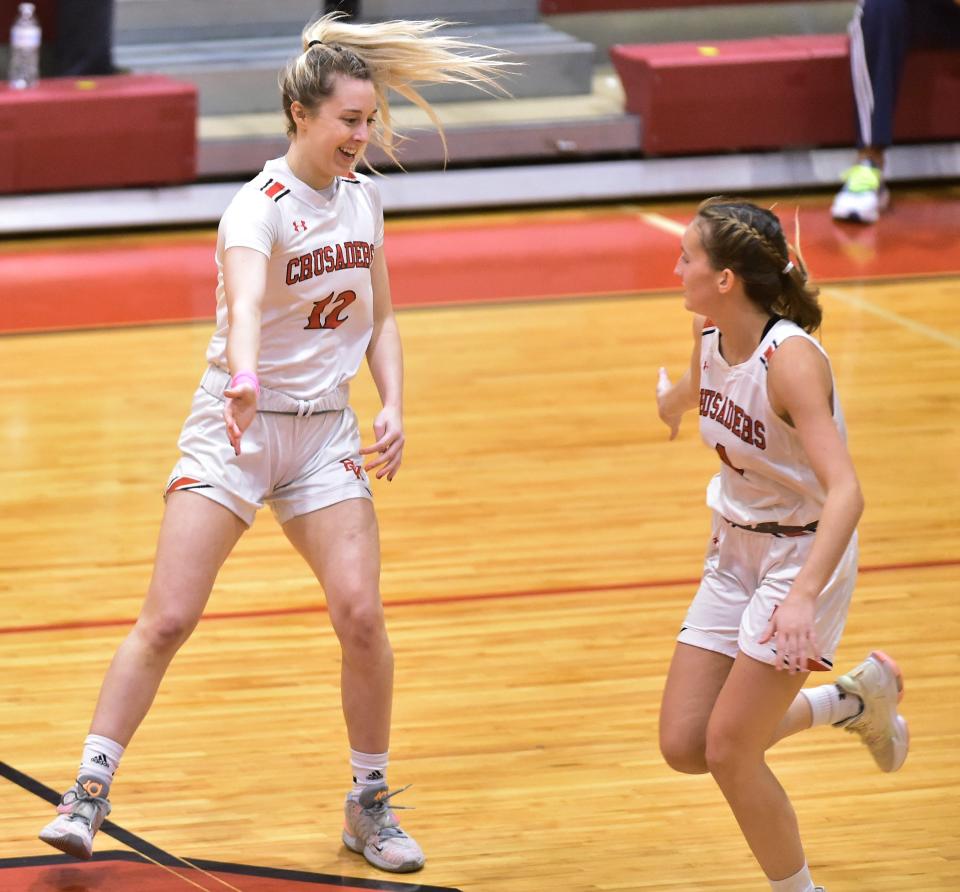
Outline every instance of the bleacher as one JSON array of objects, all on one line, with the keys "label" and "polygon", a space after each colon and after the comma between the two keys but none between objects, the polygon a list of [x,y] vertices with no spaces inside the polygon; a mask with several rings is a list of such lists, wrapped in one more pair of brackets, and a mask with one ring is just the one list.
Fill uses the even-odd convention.
[{"label": "bleacher", "polygon": [[[552,0],[364,0],[363,19],[441,16],[459,21],[457,32],[511,52],[524,73],[506,82],[513,99],[498,99],[454,86],[430,94],[447,126],[449,159],[445,173],[441,142],[417,108],[399,105],[395,114],[412,139],[403,147],[406,172],[381,182],[387,210],[633,199],[658,195],[833,186],[852,156],[854,114],[844,31],[853,2],[832,0]],[[100,226],[214,221],[238,184],[287,147],[275,78],[278,67],[297,51],[300,28],[320,10],[317,0],[207,0],[117,0],[115,58],[125,77],[45,82],[26,97],[0,87],[0,162],[5,172],[0,182],[0,230],[34,227],[70,228],[69,220],[85,214]],[[960,116],[936,112],[960,106],[960,55],[926,52],[911,56],[896,122],[896,145],[888,155],[890,180],[960,178]],[[95,193],[73,192],[66,217],[56,195],[31,195],[30,206],[15,193],[110,187],[140,187],[113,193],[109,208]],[[15,4],[0,0],[0,31],[6,31]],[[143,92],[138,114],[121,104],[139,86]],[[42,3],[45,29],[57,27]],[[370,153],[379,169],[389,168],[386,158]],[[58,113],[43,115],[45,102]]]}]

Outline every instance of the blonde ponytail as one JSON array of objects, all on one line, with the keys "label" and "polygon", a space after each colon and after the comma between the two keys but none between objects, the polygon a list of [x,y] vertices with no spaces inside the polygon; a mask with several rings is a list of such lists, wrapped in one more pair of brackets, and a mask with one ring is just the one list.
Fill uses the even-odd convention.
[{"label": "blonde ponytail", "polygon": [[414,85],[453,83],[470,85],[486,91],[506,93],[495,79],[514,64],[503,60],[495,49],[437,33],[447,23],[441,20],[419,21],[393,21],[355,24],[342,21],[345,13],[333,12],[323,16],[305,28],[302,35],[303,53],[288,64],[279,77],[288,135],[296,134],[296,128],[290,108],[295,100],[309,108],[323,101],[333,91],[333,75],[338,74],[373,81],[380,114],[370,141],[399,165],[395,148],[399,136],[392,123],[388,93],[391,89],[422,109],[438,129],[446,153],[446,142],[442,125],[435,111]]}]

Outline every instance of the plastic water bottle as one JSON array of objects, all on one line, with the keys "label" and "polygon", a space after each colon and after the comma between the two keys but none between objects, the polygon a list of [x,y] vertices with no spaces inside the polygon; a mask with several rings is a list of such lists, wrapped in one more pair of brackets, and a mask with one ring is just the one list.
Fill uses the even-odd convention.
[{"label": "plastic water bottle", "polygon": [[41,29],[35,14],[35,7],[33,3],[20,3],[18,16],[11,29],[10,44],[10,61],[9,78],[11,89],[25,89],[35,85],[39,76],[39,61],[41,41]]}]

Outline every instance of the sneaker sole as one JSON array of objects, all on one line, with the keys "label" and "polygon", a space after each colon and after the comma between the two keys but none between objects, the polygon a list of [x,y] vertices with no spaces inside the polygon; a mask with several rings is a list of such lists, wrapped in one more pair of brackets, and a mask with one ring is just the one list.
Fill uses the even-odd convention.
[{"label": "sneaker sole", "polygon": [[896,724],[902,735],[903,750],[902,755],[894,765],[888,769],[881,769],[890,773],[898,771],[904,764],[908,755],[910,738],[909,728],[906,721],[903,717],[898,715],[896,720]]},{"label": "sneaker sole", "polygon": [[854,212],[843,213],[831,212],[831,215],[834,220],[841,222],[854,223],[863,225],[874,224],[879,221],[879,214],[874,215],[866,214],[861,214]]},{"label": "sneaker sole", "polygon": [[372,865],[384,871],[394,873],[408,873],[420,870],[424,865],[425,861],[408,863],[398,866],[390,862],[369,856],[356,837],[349,834],[344,830],[342,840],[345,846],[351,851],[362,856]]},{"label": "sneaker sole", "polygon": [[889,208],[890,202],[890,195],[888,190],[882,190],[878,197],[878,204],[876,213],[871,214],[869,213],[863,214],[855,211],[837,212],[834,206],[831,206],[831,217],[835,220],[841,222],[857,223],[863,225],[870,225],[878,222],[880,214],[884,212]]},{"label": "sneaker sole", "polygon": [[346,847],[355,853],[359,854],[363,854],[363,847],[359,845],[358,840],[353,836],[349,834],[344,830],[342,834],[342,841]]},{"label": "sneaker sole", "polygon": [[[903,700],[904,688],[903,674],[895,660],[883,651],[873,650],[870,655],[879,662],[888,667],[894,677],[897,690],[897,704]],[[908,725],[905,719],[898,714],[893,722],[901,732],[898,739],[902,741],[902,754],[896,763],[891,767],[886,769],[881,766],[881,770],[890,773],[898,771],[905,763],[909,750],[910,734]]]},{"label": "sneaker sole", "polygon": [[38,838],[45,843],[62,852],[80,860],[90,860],[92,856],[92,850],[88,850],[80,837],[70,834],[44,835],[42,831]]}]

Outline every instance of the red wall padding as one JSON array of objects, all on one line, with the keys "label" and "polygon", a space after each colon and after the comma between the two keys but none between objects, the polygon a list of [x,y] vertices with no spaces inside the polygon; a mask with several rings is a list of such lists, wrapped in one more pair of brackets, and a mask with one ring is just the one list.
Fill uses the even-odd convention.
[{"label": "red wall padding", "polygon": [[36,87],[26,90],[11,90],[6,84],[0,85],[0,192],[56,191],[81,188],[184,183],[196,178],[196,130],[197,103],[196,86],[157,75],[124,75],[86,79],[66,78],[42,79]]},{"label": "red wall padding", "polygon": [[[852,145],[855,139],[854,110],[846,35],[777,37],[700,43],[622,45],[611,48],[611,56],[625,89],[627,110],[642,117],[641,147],[645,153],[656,155],[696,154],[753,149]],[[960,139],[960,115],[951,115],[945,110],[960,108],[960,54],[943,51],[920,51],[909,56],[895,122],[895,138],[903,140]]]}]

